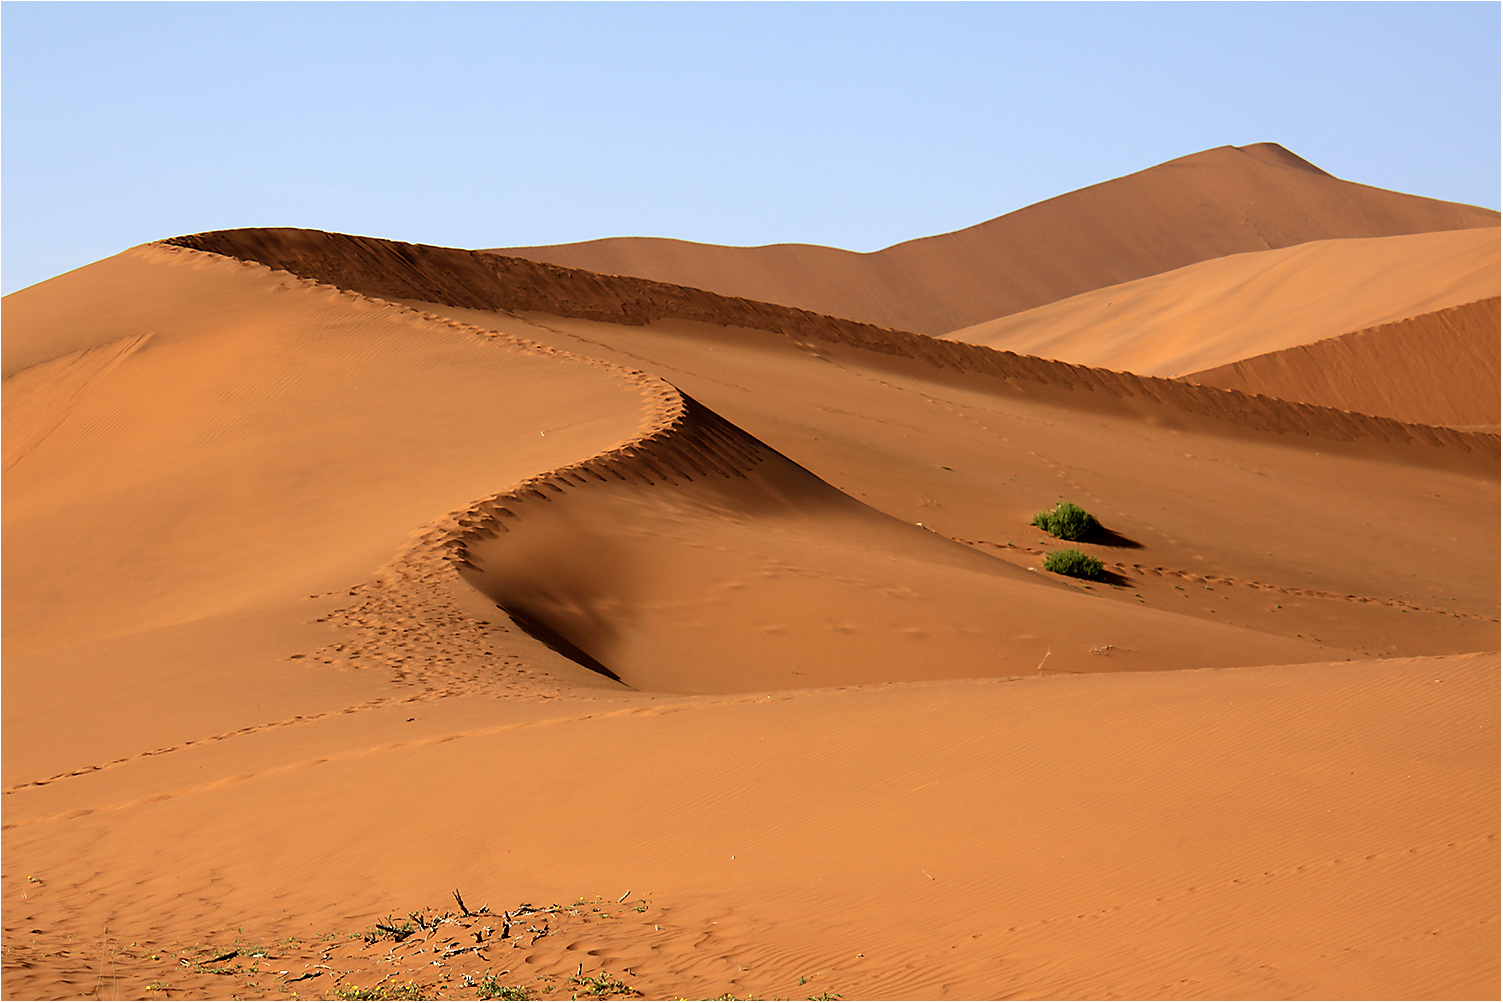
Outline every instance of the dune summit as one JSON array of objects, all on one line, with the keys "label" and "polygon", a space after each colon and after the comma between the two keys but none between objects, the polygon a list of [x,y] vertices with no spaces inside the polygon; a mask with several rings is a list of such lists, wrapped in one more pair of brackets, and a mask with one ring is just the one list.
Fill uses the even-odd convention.
[{"label": "dune summit", "polygon": [[[808,998],[1497,996],[1498,508],[1496,213],[1362,188],[1267,145],[1209,151],[909,248],[904,281],[882,293],[910,314],[832,316],[781,292],[758,299],[669,276],[637,277],[512,256],[294,229],[219,230],[140,246],[5,298],[4,992],[8,997],[287,998],[378,992],[472,999],[490,995]],[[930,316],[932,334],[998,318],[1031,295],[1041,338],[1066,326],[1073,351],[1120,354],[1108,369],[931,337],[899,316]],[[1064,499],[1086,507],[1101,525],[1079,542],[1052,539],[1031,518]],[[975,276],[1011,271],[1006,243],[1032,234],[1049,250],[995,298]],[[849,261],[798,250],[799,280],[844,294]],[[1046,555],[1067,546],[1101,563],[1095,579],[1049,573]],[[675,249],[695,266],[729,275],[752,256]],[[1131,357],[1108,306],[1131,284]],[[1157,226],[1134,245],[1124,235],[1152,204]],[[971,279],[950,270],[961,244],[978,256]]]},{"label": "dune summit", "polygon": [[909,241],[867,254],[809,245],[726,247],[655,238],[623,237],[554,246],[497,248],[497,253],[599,272],[653,279],[924,334],[939,335],[1087,292],[1226,256],[1334,239],[1370,238],[1500,226],[1496,211],[1396,193],[1337,179],[1273,142],[1241,147],[1218,147],[1042,202],[960,231]]}]

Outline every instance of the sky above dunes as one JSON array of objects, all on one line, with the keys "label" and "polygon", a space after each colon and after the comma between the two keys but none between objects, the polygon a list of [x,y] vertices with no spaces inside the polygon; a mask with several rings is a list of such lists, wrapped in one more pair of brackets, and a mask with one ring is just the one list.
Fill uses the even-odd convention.
[{"label": "sky above dunes", "polygon": [[1498,208],[1500,169],[1500,6],[1492,3],[877,4],[11,3],[3,4],[3,291],[8,293],[149,239],[240,226],[299,226],[458,247],[526,246],[625,235],[665,236],[720,244],[817,243],[863,251],[971,225],[1051,197],[1210,147],[1276,141],[1337,176],[1398,191]]}]

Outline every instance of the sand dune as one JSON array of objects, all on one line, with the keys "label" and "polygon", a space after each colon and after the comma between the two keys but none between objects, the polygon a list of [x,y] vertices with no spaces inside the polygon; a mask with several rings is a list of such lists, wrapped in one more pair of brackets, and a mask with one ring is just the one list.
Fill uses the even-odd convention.
[{"label": "sand dune", "polygon": [[1499,363],[1500,299],[1494,297],[1247,359],[1183,377],[1196,383],[1396,418],[1401,421],[1496,430],[1500,420]]},{"label": "sand dune", "polygon": [[489,314],[534,311],[582,320],[637,326],[660,320],[683,320],[767,331],[876,353],[867,364],[880,364],[883,357],[907,360],[929,367],[1007,381],[1015,387],[1033,385],[1037,392],[1088,390],[1092,395],[1073,399],[1077,405],[1139,415],[1144,404],[1160,423],[1177,411],[1196,418],[1208,416],[1250,429],[1342,442],[1374,440],[1460,448],[1418,449],[1411,456],[1417,462],[1470,463],[1486,470],[1498,454],[1498,440],[1429,427],[1407,427],[1392,421],[1214,390],[1182,382],[1083,367],[907,333],[681,286],[594,273],[496,255],[313,231],[279,229],[216,231],[176,238],[164,243],[240,258],[369,295],[481,312],[475,318],[487,325],[498,321]]},{"label": "sand dune", "polygon": [[606,273],[648,278],[934,336],[1083,293],[1231,254],[1290,247],[1313,240],[1378,237],[1499,226],[1498,212],[1391,192],[1336,179],[1274,143],[1244,147],[1218,147],[1042,202],[960,231],[913,240],[867,254],[809,245],[726,247],[655,238],[624,237],[553,246],[497,248],[498,253]]},{"label": "sand dune", "polygon": [[1475,229],[1406,236],[1308,242],[1291,248],[1230,255],[1128,283],[1108,287],[946,334],[955,340],[1085,365],[1156,376],[1175,377],[1499,295],[1499,230]]},{"label": "sand dune", "polygon": [[[490,255],[302,230],[209,233],[141,247],[6,298],[5,995],[289,998],[415,980],[430,994],[471,998],[485,972],[553,997],[582,992],[570,977],[612,972],[654,998],[840,993],[847,998],[1488,996],[1497,994],[1497,654],[1498,608],[1498,437],[1004,353],[696,290]],[[1076,545],[1106,562],[1106,579],[1089,583],[1042,572],[1046,540],[1028,518],[1063,495],[1092,508],[1111,532]],[[421,908],[424,930],[398,943],[371,924]],[[430,926],[456,889],[493,911]]]}]

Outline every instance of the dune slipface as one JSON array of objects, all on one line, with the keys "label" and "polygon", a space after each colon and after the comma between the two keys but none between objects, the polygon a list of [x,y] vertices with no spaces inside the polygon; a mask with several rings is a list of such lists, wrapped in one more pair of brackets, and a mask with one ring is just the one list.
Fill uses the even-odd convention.
[{"label": "dune slipface", "polygon": [[[3,987],[7,998],[577,997],[938,998],[1490,998],[1498,996],[1498,435],[1431,423],[1407,352],[1476,359],[1497,319],[1495,297],[1246,361],[1244,391],[1013,354],[695,288],[491,254],[300,230],[206,232],[134,249],[5,298],[5,561]],[[1043,208],[999,230],[1060,240],[1015,285],[1047,299],[1063,269],[1104,285],[1251,247],[1240,197],[1270,198],[1253,234],[1266,245],[1418,232],[1450,248],[1497,215],[1350,186],[1267,144],[1208,152]],[[1043,571],[1052,539],[1030,517],[1066,498],[1090,508],[1104,528],[1070,544],[1104,566],[1091,582]],[[1156,212],[1164,244],[1103,242],[1082,220],[1134,226]],[[1367,397],[1320,396],[1319,372]]]},{"label": "dune slipface", "polygon": [[[1190,382],[1423,423],[1495,430],[1500,418],[1499,363],[1500,300],[1497,296],[1250,358],[1183,377]],[[1405,360],[1401,368],[1392,363],[1396,358]]]},{"label": "dune slipface", "polygon": [[619,456],[563,471],[479,506],[485,517],[464,534],[458,556],[464,577],[511,614],[639,690],[690,693],[760,691],[965,676],[1102,670],[1108,663],[1091,649],[1121,648],[1112,669],[1190,666],[1317,654],[1316,646],[1166,614],[1109,606],[1093,597],[1071,594],[1031,573],[870,509],[843,494],[691,400],[668,429]]}]

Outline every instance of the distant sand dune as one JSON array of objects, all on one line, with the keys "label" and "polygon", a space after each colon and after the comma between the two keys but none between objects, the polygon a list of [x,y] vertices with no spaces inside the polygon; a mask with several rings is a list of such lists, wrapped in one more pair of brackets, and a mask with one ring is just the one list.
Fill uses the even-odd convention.
[{"label": "distant sand dune", "polygon": [[1435,425],[1496,426],[1500,423],[1499,298],[1494,297],[1247,359],[1182,377],[1189,382]]},{"label": "distant sand dune", "polygon": [[1083,293],[1223,256],[1337,238],[1367,238],[1500,225],[1495,211],[1396,193],[1336,179],[1274,143],[1218,147],[1039,203],[960,231],[913,240],[867,254],[807,245],[728,247],[657,238],[623,237],[544,247],[498,248],[497,253],[605,273],[642,277],[935,336]]},{"label": "distant sand dune", "polygon": [[994,377],[1022,386],[1091,391],[1095,405],[1123,410],[1168,408],[1255,429],[1342,442],[1365,439],[1442,448],[1444,456],[1426,448],[1413,451],[1414,461],[1489,465],[1498,457],[1498,440],[1491,436],[1403,424],[1396,421],[1158,379],[1078,366],[885,329],[790,308],[645,280],[598,274],[497,255],[304,230],[264,229],[223,231],[185,236],[165,242],[256,262],[367,295],[428,302],[479,310],[537,311],[590,320],[639,325],[660,319],[679,319],[759,329],[819,340],[918,361],[943,369]]},{"label": "distant sand dune", "polygon": [[[1084,365],[1162,377],[1177,377],[1499,294],[1500,241],[1498,229],[1473,229],[1406,236],[1308,242],[1291,248],[1230,255],[1127,283],[1107,287],[946,334],[949,339]],[[1388,360],[1395,373],[1403,369],[1402,355]]]}]

